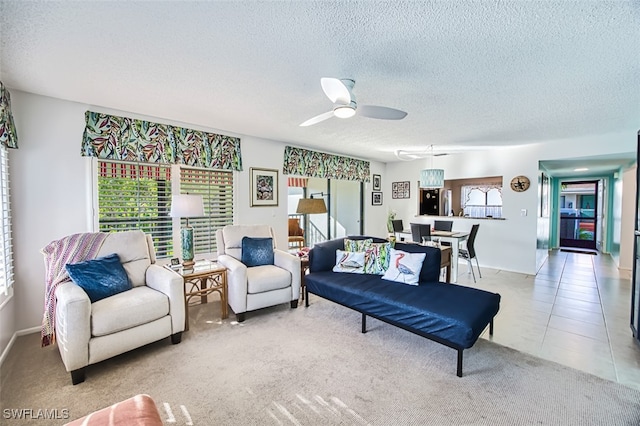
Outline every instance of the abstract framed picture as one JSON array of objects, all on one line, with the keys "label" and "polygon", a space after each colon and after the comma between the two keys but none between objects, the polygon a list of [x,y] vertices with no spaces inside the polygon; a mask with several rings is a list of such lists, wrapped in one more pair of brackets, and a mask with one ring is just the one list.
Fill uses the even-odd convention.
[{"label": "abstract framed picture", "polygon": [[400,182],[392,182],[392,199],[406,199],[410,198],[410,181],[402,181]]},{"label": "abstract framed picture", "polygon": [[278,206],[278,169],[272,169],[250,168],[250,179],[251,207],[260,206]]},{"label": "abstract framed picture", "polygon": [[372,205],[377,206],[381,205],[383,204],[382,199],[383,201],[383,193],[381,192],[372,192]]},{"label": "abstract framed picture", "polygon": [[374,174],[373,177],[373,190],[376,191],[381,191],[381,176],[376,174]]}]

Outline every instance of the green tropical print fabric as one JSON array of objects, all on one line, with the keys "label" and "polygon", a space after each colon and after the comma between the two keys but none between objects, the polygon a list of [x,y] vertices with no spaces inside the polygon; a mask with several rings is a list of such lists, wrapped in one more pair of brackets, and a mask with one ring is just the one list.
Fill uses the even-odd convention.
[{"label": "green tropical print fabric", "polygon": [[115,160],[139,162],[177,164],[214,169],[242,171],[242,167],[240,143],[240,139],[196,130],[141,120],[87,111],[85,115],[86,123],[82,145],[82,155]]},{"label": "green tropical print fabric", "polygon": [[10,96],[9,91],[4,86],[2,82],[0,82],[0,144],[5,146],[8,148],[18,148],[17,132],[15,126],[11,109]]},{"label": "green tropical print fabric", "polygon": [[391,243],[372,243],[370,247],[366,249],[365,260],[365,266],[364,270],[366,274],[372,274],[383,275],[389,267],[391,246]]},{"label": "green tropical print fabric", "polygon": [[390,257],[390,253],[392,246],[391,242],[381,243],[373,243],[372,239],[353,240],[346,238],[344,240],[344,247],[346,252],[365,252],[365,257],[364,274],[372,274],[383,275],[389,267]]},{"label": "green tropical print fabric", "polygon": [[346,238],[344,240],[344,245],[345,251],[350,252],[359,252],[367,250],[373,243],[373,241],[371,238],[359,240],[354,240]]},{"label": "green tropical print fabric", "polygon": [[288,146],[285,146],[283,173],[286,175],[294,175],[305,176],[329,179],[335,179],[368,182],[370,181],[370,162],[347,157],[340,156]]}]

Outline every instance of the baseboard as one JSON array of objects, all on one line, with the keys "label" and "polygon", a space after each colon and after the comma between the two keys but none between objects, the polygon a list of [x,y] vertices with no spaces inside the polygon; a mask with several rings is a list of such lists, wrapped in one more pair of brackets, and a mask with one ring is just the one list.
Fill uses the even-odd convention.
[{"label": "baseboard", "polygon": [[0,368],[8,356],[8,355],[15,341],[18,337],[38,332],[42,329],[39,327],[32,327],[32,328],[16,331],[12,336],[6,347],[0,356]]}]

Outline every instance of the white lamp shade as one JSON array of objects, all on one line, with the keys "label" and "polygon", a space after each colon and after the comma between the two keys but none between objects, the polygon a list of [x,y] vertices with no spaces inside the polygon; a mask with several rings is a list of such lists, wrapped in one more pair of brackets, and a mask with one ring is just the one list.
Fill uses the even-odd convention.
[{"label": "white lamp shade", "polygon": [[425,169],[420,172],[420,188],[444,188],[444,169]]},{"label": "white lamp shade", "polygon": [[204,216],[204,209],[202,196],[198,195],[182,194],[177,195],[172,195],[172,201],[170,215],[172,217],[188,218],[191,217],[200,217]]}]

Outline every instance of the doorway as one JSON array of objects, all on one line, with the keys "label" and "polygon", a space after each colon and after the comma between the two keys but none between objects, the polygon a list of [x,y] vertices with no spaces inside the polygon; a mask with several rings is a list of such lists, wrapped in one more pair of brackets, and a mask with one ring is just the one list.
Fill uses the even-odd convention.
[{"label": "doorway", "polygon": [[567,181],[561,182],[560,201],[560,246],[565,247],[597,250],[598,228],[597,224],[598,212],[598,190],[599,182],[596,180],[592,181]]}]

